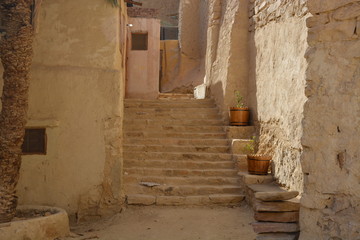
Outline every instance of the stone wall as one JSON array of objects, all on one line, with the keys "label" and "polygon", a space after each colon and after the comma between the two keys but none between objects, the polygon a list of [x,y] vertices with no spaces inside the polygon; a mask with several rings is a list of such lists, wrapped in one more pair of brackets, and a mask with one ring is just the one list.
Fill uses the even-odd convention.
[{"label": "stone wall", "polygon": [[[179,4],[180,0],[137,0],[143,4],[141,8],[152,8],[157,10],[159,14],[158,15],[158,16],[161,21],[161,26],[170,26],[168,27],[174,26],[178,26],[179,8]],[[135,8],[139,8],[137,7],[132,7]]]},{"label": "stone wall", "polygon": [[255,123],[259,128],[260,134],[260,142],[259,151],[263,153],[269,153],[273,155],[272,171],[277,180],[291,189],[302,192],[303,186],[303,177],[300,162],[300,158],[302,151],[301,140],[302,132],[303,106],[306,100],[304,92],[305,86],[305,75],[307,64],[304,57],[307,47],[307,36],[306,19],[307,9],[305,0],[288,1],[280,0],[275,1],[255,0],[250,4],[249,9],[250,24],[249,28],[250,34],[249,42],[250,56],[250,71],[248,95],[249,105],[252,110]]},{"label": "stone wall", "polygon": [[313,16],[307,20],[309,48],[306,57],[309,65],[306,76],[306,95],[308,99],[304,111],[304,134],[302,140],[304,151],[302,159],[302,168],[304,172],[304,192],[301,202],[301,234],[300,239],[359,239],[360,233],[360,187],[359,183],[360,175],[360,60],[360,1],[352,0],[309,0],[308,6],[310,12]]},{"label": "stone wall", "polygon": [[206,77],[205,82],[211,92],[211,95],[215,100],[220,109],[223,116],[226,120],[228,117],[229,107],[234,106],[235,102],[234,91],[239,90],[244,97],[246,102],[247,97],[248,65],[248,1],[244,0],[211,0],[209,3],[209,12],[207,38],[206,63]]},{"label": "stone wall", "polygon": [[133,18],[137,17],[144,18],[157,18],[159,14],[159,13],[158,9],[147,8],[131,7],[127,9],[128,18],[129,17],[133,17]]},{"label": "stone wall", "polygon": [[45,127],[47,136],[47,155],[23,155],[18,192],[20,204],[32,204],[56,206],[66,209],[73,219],[77,216],[78,220],[93,217],[97,218],[120,210],[123,200],[121,190],[122,153],[121,146],[124,88],[124,54],[126,41],[120,41],[119,37],[124,35],[126,21],[126,8],[122,2],[121,8],[113,8],[107,1],[89,0],[68,1],[64,0],[43,0],[40,12],[38,30],[34,42],[34,56],[32,65],[29,98],[28,127]]}]

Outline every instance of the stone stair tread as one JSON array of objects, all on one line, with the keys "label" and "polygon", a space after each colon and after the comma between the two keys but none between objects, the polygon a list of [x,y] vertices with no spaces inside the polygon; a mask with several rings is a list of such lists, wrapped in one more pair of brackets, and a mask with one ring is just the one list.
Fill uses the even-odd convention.
[{"label": "stone stair tread", "polygon": [[128,145],[132,144],[141,145],[147,144],[156,145],[154,144],[161,145],[186,145],[184,146],[192,145],[196,145],[203,146],[201,145],[220,146],[228,146],[229,142],[227,139],[216,139],[212,138],[207,139],[175,138],[174,137],[160,138],[149,137],[133,138],[129,137],[124,140],[124,143]]},{"label": "stone stair tread", "polygon": [[299,224],[297,223],[284,223],[266,222],[255,222],[251,224],[253,228],[253,230],[257,233],[294,233],[300,231]]},{"label": "stone stair tread", "polygon": [[175,93],[159,93],[158,98],[158,99],[171,98],[169,99],[173,98],[176,99],[181,98],[185,98],[194,99],[194,95],[192,94]]},{"label": "stone stair tread", "polygon": [[[242,177],[244,183],[249,185],[250,186],[256,185],[267,184],[272,183],[274,180],[272,175],[254,175],[250,174],[247,172],[241,172],[243,171],[239,172],[238,171],[238,175]],[[254,188],[256,188],[255,186]]]},{"label": "stone stair tread", "polygon": [[238,178],[234,177],[230,177],[216,176],[212,177],[212,176],[207,177],[191,176],[186,177],[172,176],[165,176],[149,175],[145,175],[147,176],[132,174],[134,175],[125,175],[124,178],[124,182],[126,183],[130,183],[134,184],[135,183],[139,184],[142,182],[151,182],[162,185],[165,184],[172,185],[170,184],[188,185],[192,184],[196,181],[196,184],[206,184],[211,185],[215,184],[222,185],[233,185],[237,184],[238,180]]},{"label": "stone stair tread", "polygon": [[297,240],[298,238],[298,233],[265,233],[263,234],[258,234],[256,238],[256,240]]},{"label": "stone stair tread", "polygon": [[162,137],[166,138],[167,137],[186,138],[191,139],[205,139],[209,138],[218,137],[215,139],[226,139],[226,135],[222,132],[216,133],[199,132],[201,133],[187,132],[179,132],[167,133],[156,131],[126,131],[125,130],[124,135],[128,137],[140,137],[138,138],[145,137]]},{"label": "stone stair tread", "polygon": [[300,207],[300,199],[299,197],[288,200],[282,201],[265,202],[259,200],[255,200],[254,205],[254,210],[260,212],[286,212],[299,211]]},{"label": "stone stair tread", "polygon": [[189,169],[185,169],[163,168],[147,168],[129,167],[131,168],[126,168],[124,171],[128,174],[136,174],[134,173],[148,175],[160,174],[164,176],[218,176],[236,176],[236,170],[232,169],[195,169],[197,170]]},{"label": "stone stair tread", "polygon": [[163,167],[168,168],[170,167],[176,169],[183,168],[194,169],[198,168],[211,169],[233,169],[234,165],[233,161],[203,161],[199,160],[195,161],[187,160],[161,160],[157,159],[153,160],[145,159],[147,160],[138,160],[134,159],[132,160],[128,160],[124,162],[124,168],[131,167],[139,167],[156,168]]},{"label": "stone stair tread", "polygon": [[275,183],[270,183],[268,184],[251,184],[247,186],[252,190],[252,191],[256,193],[257,192],[286,192],[287,190],[279,186]]},{"label": "stone stair tread", "polygon": [[184,152],[188,153],[197,152],[202,152],[223,153],[228,153],[229,151],[229,147],[227,146],[199,146],[195,145],[191,146],[192,145],[188,146],[166,145],[168,146],[160,145],[142,145],[124,144],[123,146],[125,151],[131,151],[135,152],[139,151],[154,152]]},{"label": "stone stair tread", "polygon": [[130,151],[124,150],[124,159],[133,159],[135,155],[136,160],[137,159],[164,159],[175,160],[179,159],[184,160],[203,160],[207,159],[209,161],[218,161],[223,160],[225,161],[232,160],[232,155],[228,153],[220,153],[198,152],[150,152],[134,151]]}]

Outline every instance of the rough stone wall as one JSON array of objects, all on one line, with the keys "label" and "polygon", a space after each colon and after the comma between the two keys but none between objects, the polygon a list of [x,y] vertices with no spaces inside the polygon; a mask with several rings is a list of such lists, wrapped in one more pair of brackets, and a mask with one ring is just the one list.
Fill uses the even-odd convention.
[{"label": "rough stone wall", "polygon": [[128,17],[133,17],[152,18],[157,18],[159,14],[159,13],[158,9],[147,8],[131,7],[127,9]]},{"label": "rough stone wall", "polygon": [[280,183],[294,190],[303,191],[303,176],[300,161],[302,151],[301,140],[302,132],[303,106],[306,100],[304,92],[305,86],[305,75],[307,64],[304,57],[307,47],[307,36],[306,19],[307,9],[305,0],[288,1],[280,0],[275,1],[255,0],[250,5],[249,9],[250,25],[249,29],[251,33],[249,43],[251,59],[250,60],[251,66],[249,82],[249,104],[254,115],[255,123],[259,128],[260,134],[260,141],[259,152],[264,153],[269,153],[273,155],[272,169],[273,173]]},{"label": "rough stone wall", "polygon": [[234,106],[235,102],[234,95],[234,90],[239,90],[244,97],[246,102],[247,94],[248,70],[248,1],[244,0],[211,0],[209,3],[209,12],[207,38],[206,63],[206,77],[205,82],[210,90],[212,95],[215,99],[217,104],[220,108],[224,118],[228,118],[229,107]]},{"label": "rough stone wall", "polygon": [[306,57],[309,65],[306,77],[306,95],[308,99],[304,111],[304,134],[302,140],[304,151],[302,158],[302,168],[304,172],[304,192],[301,202],[301,234],[300,239],[359,239],[360,233],[360,187],[359,183],[360,175],[360,60],[360,1],[352,0],[309,0],[308,6],[310,12],[313,16],[307,20],[309,48]]},{"label": "rough stone wall", "polygon": [[119,211],[123,202],[121,190],[122,153],[121,146],[124,88],[124,52],[119,50],[124,48],[125,41],[119,41],[120,29],[125,30],[123,21],[119,27],[120,19],[126,20],[126,8],[123,3],[120,10],[111,6],[107,1],[89,0],[68,1],[64,0],[43,0],[40,12],[38,30],[34,42],[34,57],[32,66],[29,98],[28,127],[46,127],[47,139],[47,155],[24,155],[21,170],[18,192],[20,204],[34,204],[56,206],[66,209],[74,220],[76,215],[79,221],[91,217],[98,217]]},{"label": "rough stone wall", "polygon": [[[179,8],[179,4],[180,0],[141,0],[137,2],[139,2],[143,3],[142,7],[140,8],[150,8],[157,9],[159,14],[158,16],[161,21],[161,26],[170,26],[168,27],[174,26],[178,26]],[[139,7],[133,7],[134,9]]]}]

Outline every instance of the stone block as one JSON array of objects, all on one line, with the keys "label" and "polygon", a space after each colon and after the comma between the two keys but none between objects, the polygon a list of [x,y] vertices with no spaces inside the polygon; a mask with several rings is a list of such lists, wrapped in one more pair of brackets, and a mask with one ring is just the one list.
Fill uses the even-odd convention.
[{"label": "stone block", "polygon": [[175,206],[180,205],[184,205],[184,204],[186,201],[186,197],[178,196],[158,196],[156,199],[156,204],[159,205]]},{"label": "stone block", "polygon": [[253,126],[227,126],[226,128],[227,138],[232,139],[251,139],[253,135],[254,137],[255,131],[255,127]]},{"label": "stone block", "polygon": [[258,234],[256,238],[256,240],[297,240],[298,238],[299,233],[266,233],[264,234]]},{"label": "stone block", "polygon": [[256,222],[251,224],[253,228],[254,232],[259,233],[288,233],[297,232],[300,230],[299,225],[300,224],[294,223],[282,223],[264,222]]},{"label": "stone block", "polygon": [[353,4],[337,9],[333,14],[333,18],[337,20],[345,20],[355,18],[359,16],[360,16],[360,2],[358,2]]},{"label": "stone block", "polygon": [[242,177],[243,181],[246,185],[261,184],[270,183],[274,181],[273,176],[271,175],[252,175],[247,172],[238,172],[238,175]]},{"label": "stone block", "polygon": [[254,215],[255,220],[265,222],[284,222],[282,223],[298,222],[299,220],[299,212],[255,212]]},{"label": "stone block", "polygon": [[151,205],[155,204],[156,197],[155,196],[147,195],[136,194],[132,195],[128,195],[127,198],[127,203],[130,205]]},{"label": "stone block", "polygon": [[248,139],[233,139],[232,143],[231,148],[233,154],[245,154],[252,153],[245,147],[249,144],[254,144],[253,141],[252,141]]},{"label": "stone block", "polygon": [[313,14],[330,11],[346,5],[350,3],[357,2],[357,0],[308,0],[308,7],[309,11]]},{"label": "stone block", "polygon": [[297,197],[299,193],[298,191],[289,191],[273,192],[269,191],[271,192],[256,192],[255,194],[255,198],[262,201],[279,201],[288,200]]},{"label": "stone block", "polygon": [[244,200],[245,196],[241,195],[229,194],[212,194],[214,195],[209,195],[209,200],[210,198],[211,203],[216,204],[233,204],[242,202]]},{"label": "stone block", "polygon": [[306,21],[306,25],[308,28],[312,28],[316,26],[327,24],[330,20],[329,18],[329,14],[327,13],[323,13],[319,15],[315,15],[307,18]]},{"label": "stone block", "polygon": [[291,200],[274,202],[265,202],[257,200],[255,201],[254,206],[254,210],[260,212],[284,212],[295,211],[299,211],[300,207],[300,204],[298,200],[296,198],[295,200]]}]

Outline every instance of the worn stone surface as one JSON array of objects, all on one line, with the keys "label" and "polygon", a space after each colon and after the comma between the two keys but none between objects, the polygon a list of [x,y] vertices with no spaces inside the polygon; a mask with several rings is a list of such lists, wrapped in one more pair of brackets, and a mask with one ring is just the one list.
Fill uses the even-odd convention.
[{"label": "worn stone surface", "polygon": [[[308,98],[304,112],[304,133],[302,139],[304,150],[302,158],[302,168],[304,172],[304,192],[301,202],[300,222],[302,229],[299,239],[358,239],[360,231],[360,218],[359,214],[360,188],[358,180],[360,176],[359,146],[360,142],[360,113],[359,109],[360,93],[360,53],[358,5],[360,1],[350,0],[334,0],[324,1],[309,0],[309,10],[313,15],[308,26],[310,47],[307,51],[306,57],[309,64],[307,71],[307,81],[305,94]],[[338,118],[333,118],[334,114]]]},{"label": "worn stone surface", "polygon": [[303,107],[306,100],[304,92],[307,63],[304,57],[307,47],[307,29],[306,24],[307,12],[306,1],[299,0],[293,1],[271,1],[255,0],[250,5],[250,63],[249,88],[248,92],[250,109],[255,109],[254,118],[260,129],[260,141],[259,152],[272,154],[272,172],[277,180],[292,190],[303,191],[303,178],[300,163],[300,157],[302,150],[301,141],[302,131]]},{"label": "worn stone surface", "polygon": [[266,233],[264,234],[259,234],[256,236],[256,240],[297,240],[299,234],[297,233]]},{"label": "worn stone surface", "polygon": [[300,230],[299,225],[300,224],[294,223],[281,223],[263,222],[256,222],[251,224],[253,228],[253,230],[257,233],[288,233],[297,232]]},{"label": "worn stone surface", "polygon": [[207,45],[205,65],[206,74],[205,78],[205,82],[220,109],[224,118],[228,120],[229,108],[235,105],[234,91],[239,90],[243,96],[245,104],[247,104],[248,55],[248,1],[244,0],[209,0],[209,16],[207,25],[202,26],[207,29]]},{"label": "worn stone surface", "polygon": [[156,200],[155,196],[147,195],[133,194],[135,195],[128,195],[127,198],[127,203],[131,205],[150,205],[155,204]]},{"label": "worn stone surface", "polygon": [[255,220],[259,221],[270,222],[299,222],[299,212],[255,212],[254,215]]},{"label": "worn stone surface", "polygon": [[282,192],[256,192],[255,194],[255,198],[262,201],[277,201],[288,200],[297,197],[299,193],[298,191],[286,191]]},{"label": "worn stone surface", "polygon": [[279,201],[275,202],[271,202],[255,201],[254,205],[254,209],[255,211],[264,212],[282,212],[295,211],[299,211],[300,207],[300,205],[299,201],[294,199],[295,200]]}]

